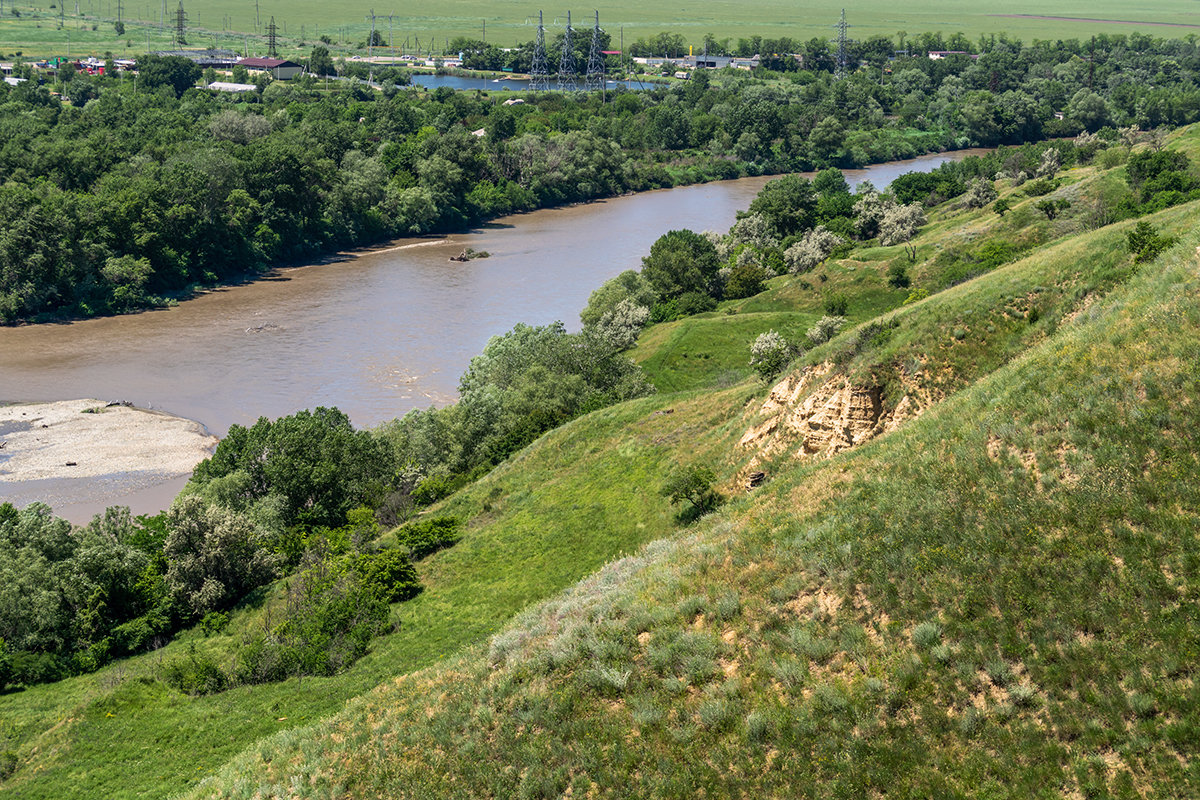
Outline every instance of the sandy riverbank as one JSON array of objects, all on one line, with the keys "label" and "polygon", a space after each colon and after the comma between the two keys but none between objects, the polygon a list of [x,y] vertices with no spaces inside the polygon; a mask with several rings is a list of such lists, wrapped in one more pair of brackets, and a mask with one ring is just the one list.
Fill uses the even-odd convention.
[{"label": "sandy riverbank", "polygon": [[0,501],[9,500],[21,506],[38,499],[56,508],[66,505],[89,504],[111,499],[111,504],[121,504],[122,496],[141,492],[162,484],[177,484],[203,459],[209,456],[219,440],[208,433],[200,423],[159,412],[120,405],[109,406],[95,398],[0,406]]}]

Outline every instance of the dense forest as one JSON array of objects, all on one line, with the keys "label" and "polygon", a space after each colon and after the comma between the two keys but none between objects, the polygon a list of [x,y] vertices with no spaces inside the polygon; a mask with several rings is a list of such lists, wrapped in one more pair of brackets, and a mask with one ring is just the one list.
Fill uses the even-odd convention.
[{"label": "dense forest", "polygon": [[878,162],[944,149],[1021,143],[1120,126],[1152,127],[1188,123],[1200,117],[1200,95],[1195,82],[1200,53],[1194,43],[1133,35],[1027,45],[996,36],[976,43],[979,54],[930,59],[923,50],[964,42],[923,35],[905,42],[909,56],[889,59],[890,39],[871,39],[859,46],[860,67],[838,81],[828,42],[791,43],[805,58],[772,61],[755,72],[698,73],[689,81],[647,92],[540,94],[507,106],[500,95],[338,85],[332,92],[313,79],[266,83],[250,96],[224,96],[194,87],[200,71],[169,59],[144,59],[138,79],[76,75],[55,85],[0,86],[0,175],[0,320],[10,323],[62,314],[92,315],[123,312],[162,303],[181,291],[389,237],[457,229],[500,214],[697,181]]}]

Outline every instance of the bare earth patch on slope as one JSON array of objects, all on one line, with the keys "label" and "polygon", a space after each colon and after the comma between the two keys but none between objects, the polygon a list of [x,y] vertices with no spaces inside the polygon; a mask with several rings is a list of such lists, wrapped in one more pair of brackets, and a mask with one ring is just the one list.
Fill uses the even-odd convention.
[{"label": "bare earth patch on slope", "polygon": [[834,374],[834,366],[830,361],[791,373],[772,389],[759,411],[767,419],[746,431],[739,443],[741,448],[755,452],[744,472],[789,450],[799,461],[829,458],[897,428],[905,422],[918,417],[942,398],[939,392],[924,385],[923,371],[909,372],[902,367],[895,373],[902,396],[890,409],[885,401],[883,384],[857,384],[842,375]]}]

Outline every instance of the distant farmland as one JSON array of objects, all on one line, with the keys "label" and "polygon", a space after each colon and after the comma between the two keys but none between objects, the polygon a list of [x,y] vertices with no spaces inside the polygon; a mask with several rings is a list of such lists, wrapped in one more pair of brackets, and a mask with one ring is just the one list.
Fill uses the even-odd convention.
[{"label": "distant farmland", "polygon": [[[888,0],[865,0],[851,5],[842,0],[761,0],[755,3],[726,0],[677,0],[661,3],[620,0],[571,9],[576,28],[590,27],[593,8],[599,7],[602,27],[611,33],[616,47],[623,29],[625,43],[666,29],[698,45],[709,32],[719,39],[756,35],[802,39],[834,35],[832,26],[845,5],[851,37],[931,31],[962,32],[974,38],[981,34],[1006,32],[1027,42],[1037,39],[1084,38],[1096,33],[1141,33],[1177,39],[1200,31],[1196,0],[1169,0],[1140,4],[1101,0],[1072,0],[1051,5],[1025,0],[996,5],[967,0],[941,0],[904,4]],[[382,0],[352,0],[335,3],[318,0],[260,0],[258,6],[247,0],[185,0],[190,44],[263,51],[265,26],[274,15],[284,50],[305,50],[322,35],[332,38],[335,50],[354,51],[370,32],[369,14],[374,6],[377,28],[397,46],[442,48],[448,38],[465,35],[486,40],[505,46],[532,39],[539,5],[535,0],[414,0],[389,6]],[[122,9],[127,32],[118,38],[112,24],[117,15],[117,0],[67,0],[61,10],[50,0],[37,7],[17,2],[19,17],[11,15],[12,3],[4,2],[0,23],[0,53],[7,56],[20,49],[26,55],[132,53],[168,45],[178,0],[164,1],[126,0]],[[568,9],[542,5],[550,36],[563,28]]]}]

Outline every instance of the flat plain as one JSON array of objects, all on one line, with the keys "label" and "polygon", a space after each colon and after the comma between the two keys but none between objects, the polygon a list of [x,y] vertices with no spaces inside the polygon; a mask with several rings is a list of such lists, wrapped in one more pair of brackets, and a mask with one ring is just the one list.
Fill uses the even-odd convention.
[{"label": "flat plain", "polygon": [[[483,37],[503,47],[534,39],[539,4],[522,0],[424,0],[393,6],[362,0],[331,4],[317,0],[203,0],[184,2],[190,46],[217,46],[255,51],[265,50],[265,28],[274,17],[283,51],[301,52],[323,35],[331,38],[335,50],[354,53],[369,34],[373,9],[377,29],[397,50],[433,46],[438,52],[455,36]],[[960,0],[900,4],[881,0],[866,0],[846,9],[851,38],[932,31],[977,36],[1004,32],[1023,41],[1090,37],[1095,34],[1142,34],[1173,39],[1200,33],[1193,0],[1165,0],[1133,5],[1112,0],[1070,0],[1049,5],[1031,0],[1017,0],[1000,7]],[[710,32],[717,40],[755,36],[806,40],[823,36],[831,39],[845,0],[816,0],[802,5],[782,0],[761,0],[751,3],[728,0],[684,0],[651,4],[621,0],[601,6],[570,9],[576,28],[590,27],[593,10],[599,10],[601,26],[612,35],[614,46],[664,31],[680,34],[689,44],[700,45]],[[121,4],[126,35],[118,36],[114,29],[118,4],[116,0],[67,0],[60,9],[54,0],[42,0],[41,6],[5,3],[0,12],[0,54],[7,56],[20,49],[24,55],[119,55],[169,46],[178,3],[134,1]],[[564,29],[568,9],[541,6],[550,36]]]}]

